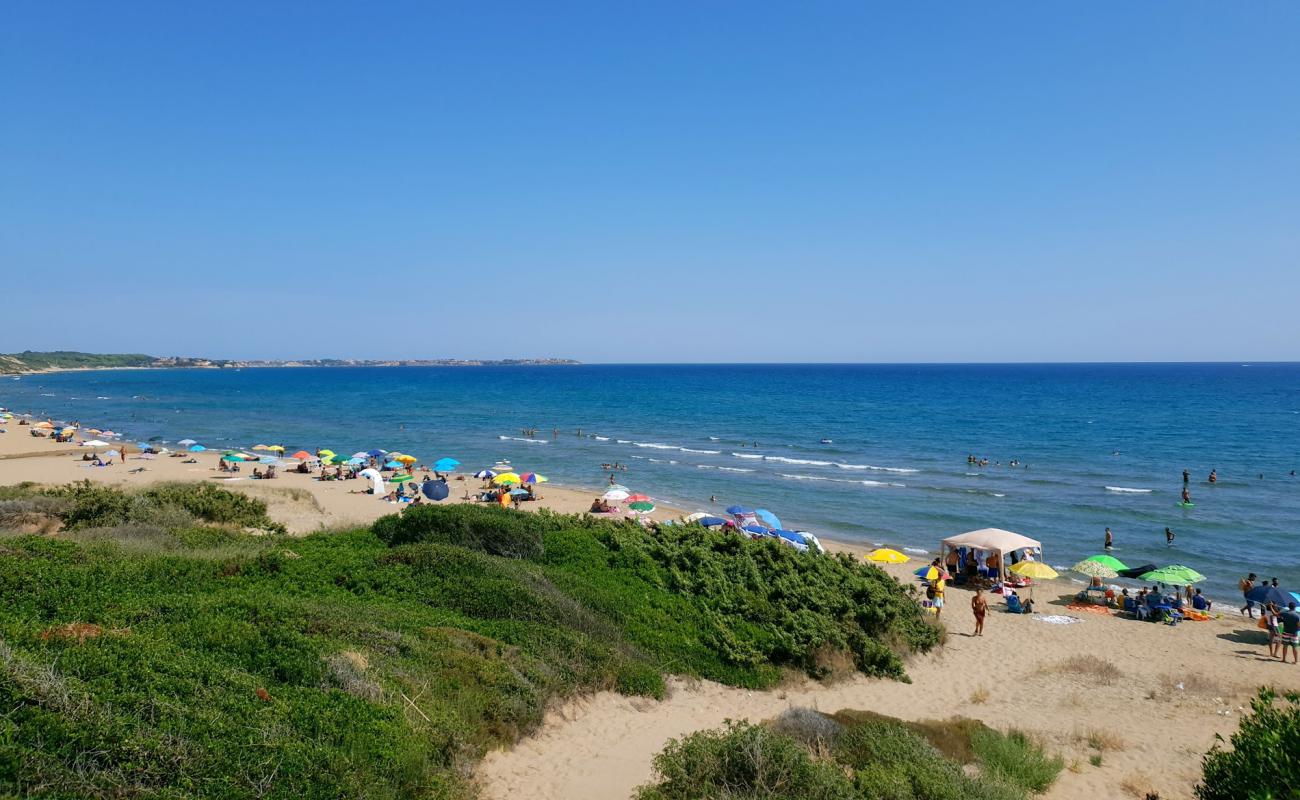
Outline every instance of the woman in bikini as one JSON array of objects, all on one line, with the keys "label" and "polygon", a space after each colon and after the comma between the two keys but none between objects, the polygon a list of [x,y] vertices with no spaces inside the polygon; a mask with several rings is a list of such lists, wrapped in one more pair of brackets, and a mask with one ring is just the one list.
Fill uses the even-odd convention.
[{"label": "woman in bikini", "polygon": [[988,605],[982,589],[977,589],[971,603],[972,610],[975,618],[975,636],[982,636],[984,623]]}]

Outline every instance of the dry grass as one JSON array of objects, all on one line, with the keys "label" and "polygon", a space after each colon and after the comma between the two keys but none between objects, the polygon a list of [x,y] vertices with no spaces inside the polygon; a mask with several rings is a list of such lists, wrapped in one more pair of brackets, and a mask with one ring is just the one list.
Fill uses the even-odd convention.
[{"label": "dry grass", "polygon": [[970,696],[969,702],[973,704],[983,704],[987,702],[990,696],[989,690],[985,686],[980,686],[973,691]]},{"label": "dry grass", "polygon": [[1078,759],[1073,759],[1067,764],[1067,769],[1074,774],[1080,774],[1083,770],[1083,763]]},{"label": "dry grass", "polygon": [[1135,770],[1124,777],[1120,784],[1121,788],[1130,795],[1139,798],[1145,798],[1158,794],[1150,777],[1145,773],[1139,770]]},{"label": "dry grass", "polygon": [[1112,663],[1093,655],[1078,655],[1067,659],[1054,666],[1055,671],[1072,674],[1088,678],[1093,683],[1104,685],[1112,685],[1122,677],[1123,673]]},{"label": "dry grass", "polygon": [[1148,699],[1166,701],[1179,697],[1221,698],[1229,702],[1237,693],[1237,689],[1231,685],[1225,684],[1203,673],[1196,672],[1178,673],[1164,673],[1159,676],[1156,686],[1147,695]]},{"label": "dry grass", "polygon": [[1102,752],[1120,752],[1125,748],[1126,744],[1122,736],[1112,731],[1101,729],[1091,729],[1085,732],[1079,732],[1075,734],[1075,740],[1081,743],[1085,743],[1089,748]]}]

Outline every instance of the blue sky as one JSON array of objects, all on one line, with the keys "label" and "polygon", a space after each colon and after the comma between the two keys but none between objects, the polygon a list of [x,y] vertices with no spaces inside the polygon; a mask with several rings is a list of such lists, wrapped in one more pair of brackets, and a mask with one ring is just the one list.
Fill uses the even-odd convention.
[{"label": "blue sky", "polygon": [[1299,5],[1184,2],[1022,3],[358,3],[23,3],[7,7],[0,40],[0,351],[56,348],[241,357],[567,356],[589,361],[979,361],[1300,359],[1300,86]]}]

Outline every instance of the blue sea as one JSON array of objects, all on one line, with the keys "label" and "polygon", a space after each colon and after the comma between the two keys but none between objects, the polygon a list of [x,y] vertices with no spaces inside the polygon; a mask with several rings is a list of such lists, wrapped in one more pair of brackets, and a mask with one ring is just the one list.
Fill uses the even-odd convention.
[{"label": "blue sea", "polygon": [[[598,487],[609,480],[605,463],[623,463],[617,481],[683,508],[708,511],[736,503],[773,509],[787,525],[834,539],[933,551],[943,535],[993,525],[1044,540],[1046,561],[1062,567],[1101,550],[1106,525],[1114,531],[1116,556],[1129,563],[1184,563],[1210,576],[1209,591],[1226,597],[1241,575],[1251,570],[1300,590],[1300,479],[1290,474],[1300,468],[1300,364],[910,365],[614,365],[450,368],[286,368],[80,372],[0,379],[0,406],[112,428],[134,439],[164,441],[192,438],[214,448],[265,443],[349,453],[374,447],[413,453],[428,462],[447,455],[474,469],[503,459],[567,485]],[[1193,508],[1178,507],[1184,468],[1190,470]],[[989,459],[989,466],[970,466],[967,455]],[[1173,547],[1165,544],[1166,525],[1177,533]],[[1211,468],[1219,472],[1216,486],[1205,482]]]}]

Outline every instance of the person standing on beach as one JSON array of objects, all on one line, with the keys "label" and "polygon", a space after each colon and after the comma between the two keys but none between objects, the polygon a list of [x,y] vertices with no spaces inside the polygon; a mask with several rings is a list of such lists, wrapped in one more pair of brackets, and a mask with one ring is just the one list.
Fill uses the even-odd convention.
[{"label": "person standing on beach", "polygon": [[1174,543],[1175,535],[1171,528],[1167,527],[1165,529],[1166,541],[1167,545],[1171,545]]},{"label": "person standing on beach", "polygon": [[977,588],[974,596],[971,602],[972,611],[975,618],[975,636],[982,636],[984,623],[988,605],[982,588]]},{"label": "person standing on beach", "polygon": [[[1254,587],[1254,582],[1256,578],[1256,573],[1251,573],[1239,582],[1239,587],[1243,594],[1243,596],[1249,593]],[[1246,598],[1245,606],[1240,610],[1247,614],[1249,618],[1254,619],[1253,612],[1254,602]]]},{"label": "person standing on beach", "polygon": [[932,585],[934,594],[933,603],[935,610],[936,622],[941,614],[944,603],[944,597],[945,583],[943,579],[939,577]]},{"label": "person standing on beach", "polygon": [[1113,546],[1113,538],[1111,530],[1109,527],[1106,527],[1105,532],[1105,539],[1104,548],[1107,550],[1111,550]]},{"label": "person standing on beach", "polygon": [[1280,654],[1282,659],[1285,664],[1288,648],[1292,655],[1292,663],[1300,663],[1300,654],[1296,651],[1300,643],[1300,615],[1296,611],[1297,604],[1293,601],[1288,603],[1287,611],[1283,612],[1279,615],[1280,631],[1279,637],[1280,641]]}]

